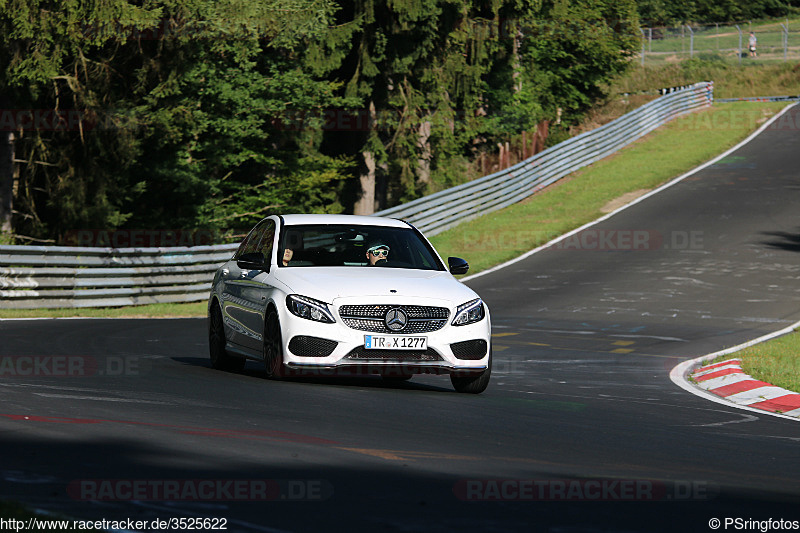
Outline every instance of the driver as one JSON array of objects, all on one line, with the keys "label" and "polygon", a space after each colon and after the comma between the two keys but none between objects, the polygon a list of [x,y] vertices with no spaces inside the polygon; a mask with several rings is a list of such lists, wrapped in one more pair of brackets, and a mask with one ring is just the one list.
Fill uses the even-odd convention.
[{"label": "driver", "polygon": [[387,245],[381,243],[377,243],[368,248],[366,255],[370,266],[381,266],[386,263],[388,258],[389,248]]},{"label": "driver", "polygon": [[294,250],[291,248],[285,248],[283,257],[282,258],[282,265],[284,266],[288,266],[290,261],[291,261],[294,254]]}]

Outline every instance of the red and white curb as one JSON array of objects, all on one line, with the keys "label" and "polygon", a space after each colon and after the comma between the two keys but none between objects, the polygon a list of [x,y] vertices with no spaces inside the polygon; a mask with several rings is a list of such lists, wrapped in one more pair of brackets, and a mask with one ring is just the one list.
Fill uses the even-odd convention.
[{"label": "red and white curb", "polygon": [[691,373],[691,378],[697,382],[697,386],[716,395],[736,404],[775,413],[781,413],[789,417],[800,418],[800,394],[755,379],[743,372],[740,359],[732,359],[726,361],[701,367]]},{"label": "red and white curb", "polygon": [[683,362],[673,368],[669,378],[678,386],[691,393],[717,403],[756,413],[798,421],[800,417],[800,394],[759,381],[744,373],[741,367],[741,360],[736,358],[714,364],[709,364],[715,359],[790,333],[800,328],[800,321],[788,327],[734,347]]}]

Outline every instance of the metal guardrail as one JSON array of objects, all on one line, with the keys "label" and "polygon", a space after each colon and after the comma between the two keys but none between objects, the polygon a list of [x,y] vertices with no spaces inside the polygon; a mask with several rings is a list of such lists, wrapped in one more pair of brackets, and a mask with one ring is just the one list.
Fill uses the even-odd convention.
[{"label": "metal guardrail", "polygon": [[715,99],[716,102],[721,103],[746,102],[785,102],[800,101],[800,94],[795,96],[779,96],[757,97],[745,97],[735,98]]},{"label": "metal guardrail", "polygon": [[564,177],[613,153],[680,115],[711,104],[713,100],[713,82],[702,82],[671,92],[603,126],[570,139],[541,152],[509,168],[473,181],[376,213],[375,216],[401,218],[413,224],[427,235],[435,235],[463,222],[503,208],[520,201]]},{"label": "metal guardrail", "polygon": [[212,277],[219,265],[229,259],[239,245],[154,248],[108,248],[29,246],[0,246],[0,308],[26,309],[31,308],[63,308],[114,307],[158,303],[203,301],[208,298]]},{"label": "metal guardrail", "polygon": [[[208,296],[212,277],[217,267],[230,258],[239,244],[210,246],[153,248],[107,248],[28,246],[0,246],[0,309],[112,307],[158,303],[204,301]],[[712,103],[713,83],[703,82],[665,95],[608,124],[554,146],[510,168],[479,179],[375,214],[406,219],[428,235],[434,235],[462,222],[518,202],[565,176],[620,149],[679,115]]]}]

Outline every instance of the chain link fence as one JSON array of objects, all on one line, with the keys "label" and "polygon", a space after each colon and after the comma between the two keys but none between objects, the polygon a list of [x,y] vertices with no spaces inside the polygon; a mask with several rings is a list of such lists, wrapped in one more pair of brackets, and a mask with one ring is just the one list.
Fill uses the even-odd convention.
[{"label": "chain link fence", "polygon": [[[786,20],[784,21],[758,25],[747,22],[728,24],[685,25],[676,27],[663,27],[641,28],[641,40],[640,61],[643,66],[677,62],[692,58],[713,58],[742,65],[754,62],[800,61],[800,20]],[[750,48],[751,31],[755,39],[755,54],[751,53]]]}]

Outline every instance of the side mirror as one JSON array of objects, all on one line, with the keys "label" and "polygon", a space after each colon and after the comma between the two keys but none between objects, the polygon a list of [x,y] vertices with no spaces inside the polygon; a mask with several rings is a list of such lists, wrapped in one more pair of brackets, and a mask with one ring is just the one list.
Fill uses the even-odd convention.
[{"label": "side mirror", "polygon": [[259,270],[268,271],[269,267],[263,253],[259,252],[249,252],[241,255],[237,260],[237,266],[242,269],[249,270]]},{"label": "side mirror", "polygon": [[448,257],[448,263],[449,269],[451,274],[456,275],[462,275],[467,273],[469,269],[469,265],[467,261],[461,258],[455,257]]}]

